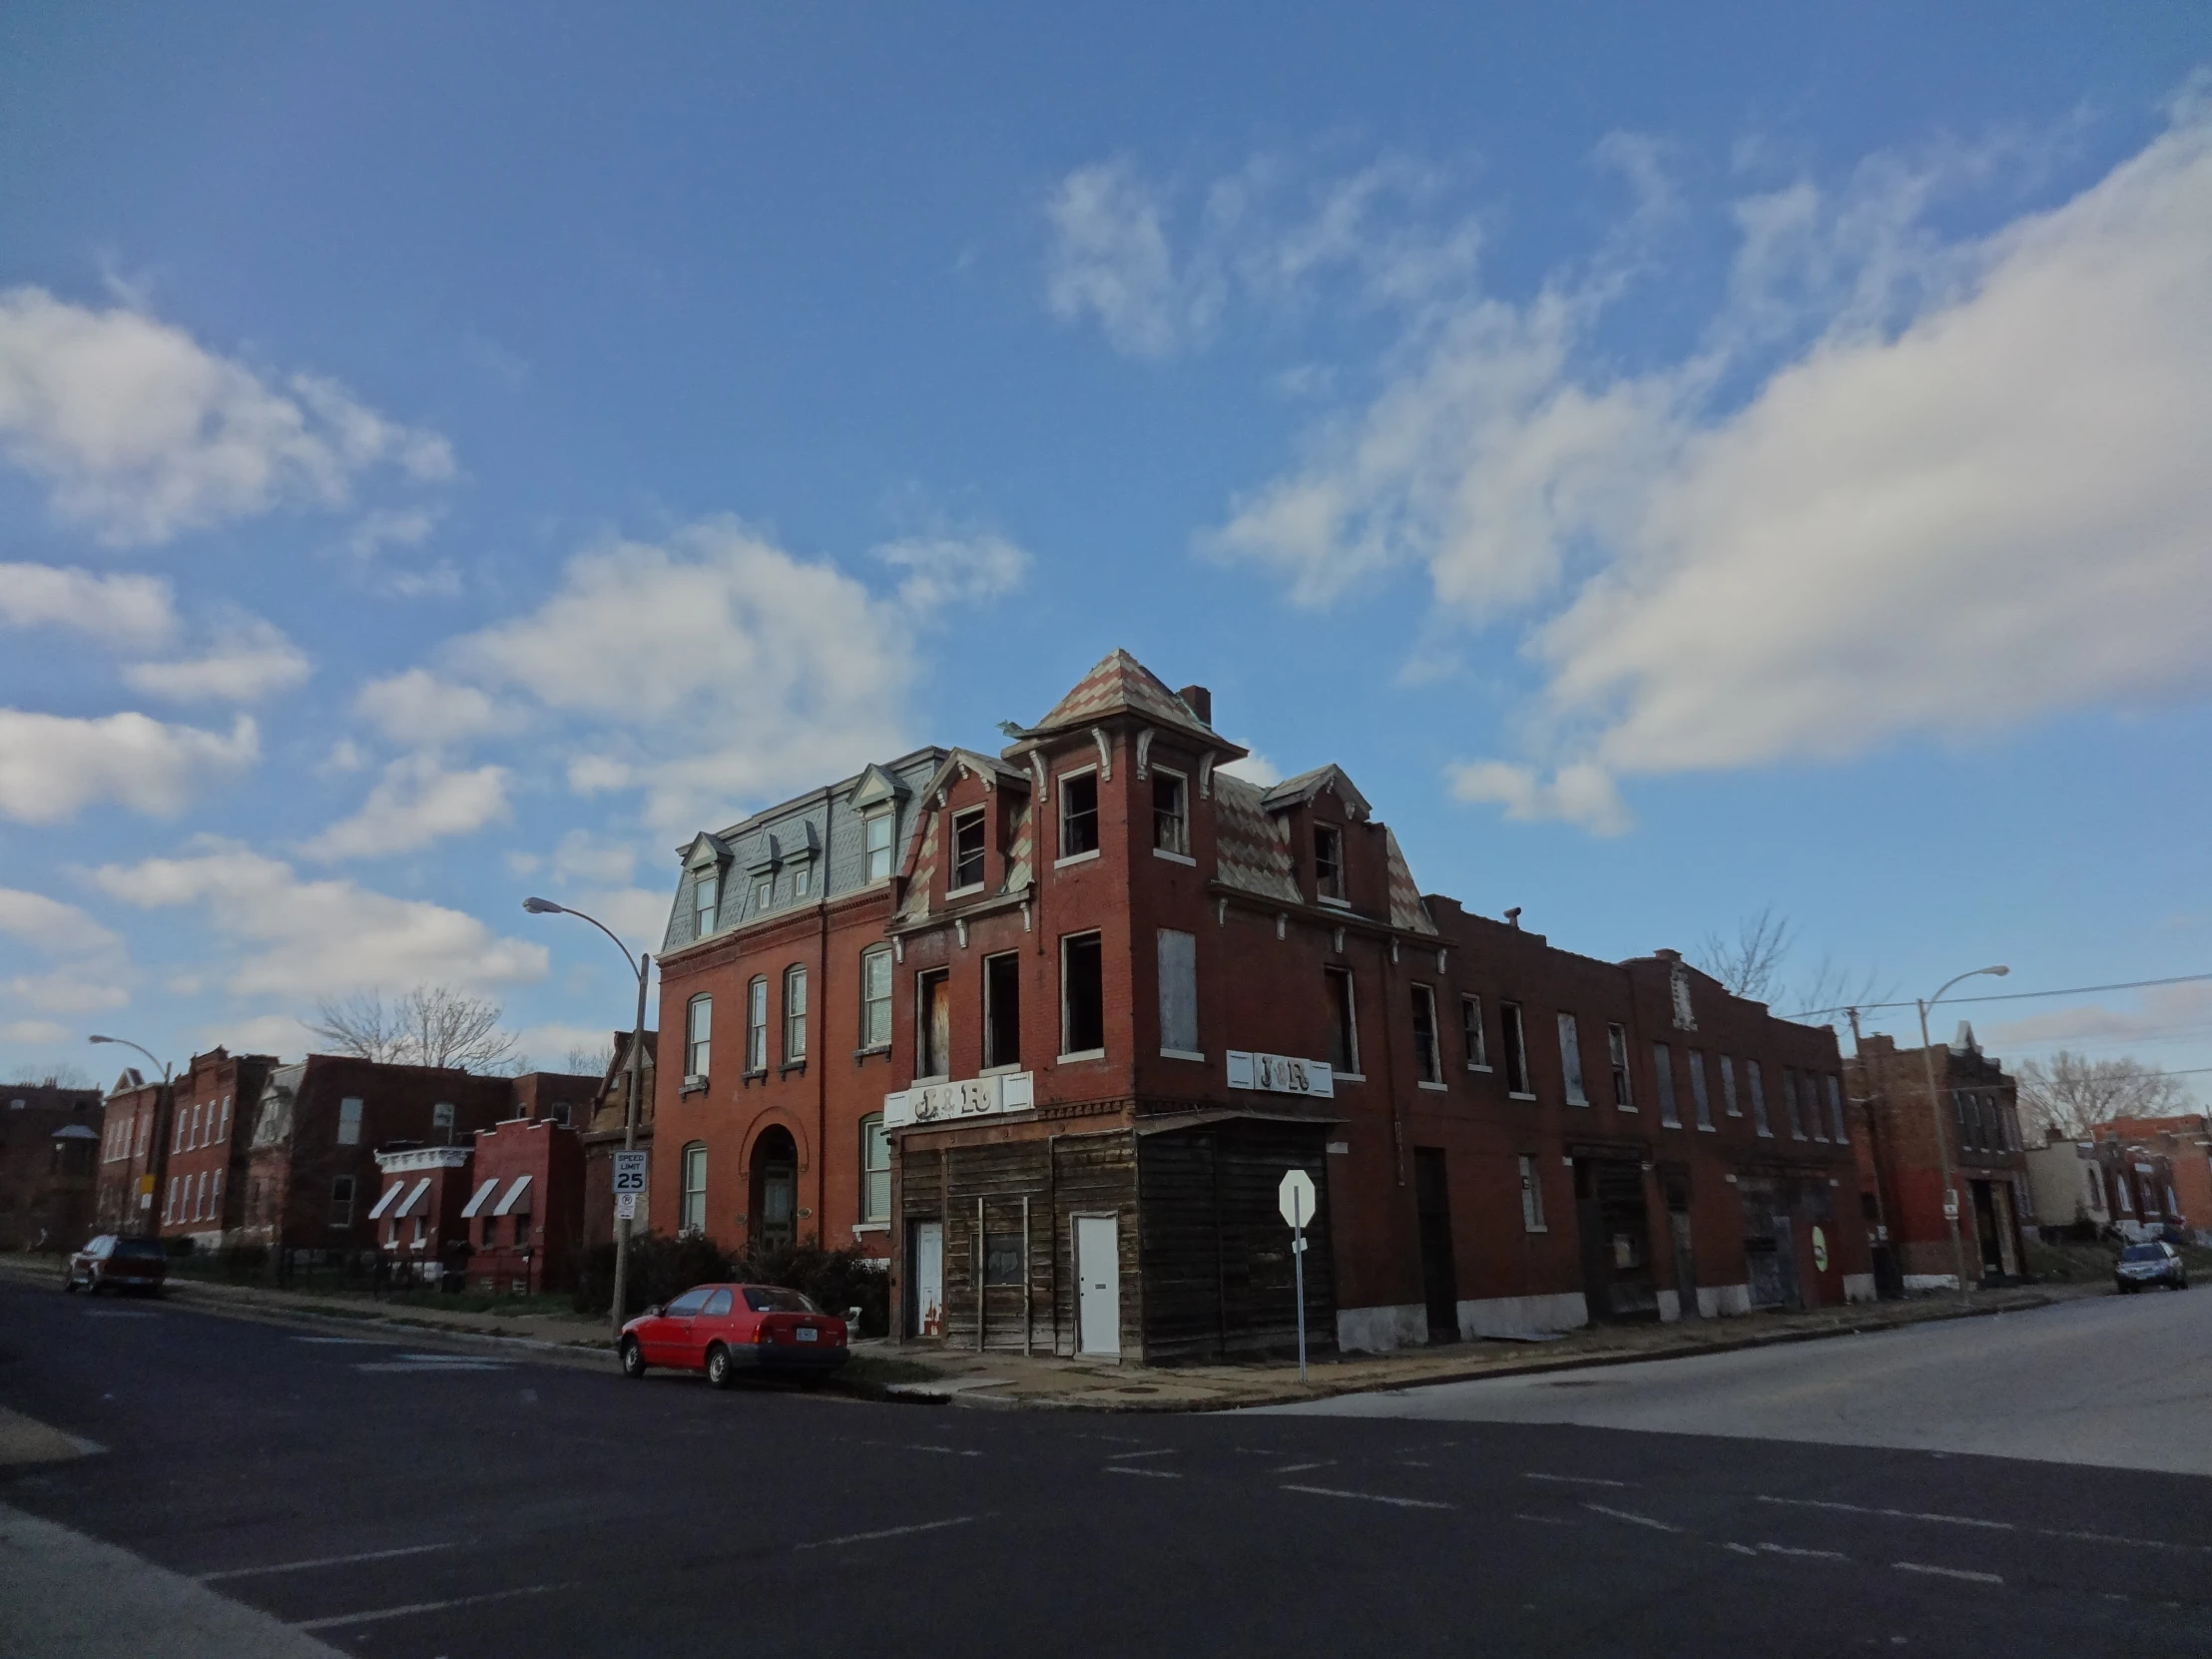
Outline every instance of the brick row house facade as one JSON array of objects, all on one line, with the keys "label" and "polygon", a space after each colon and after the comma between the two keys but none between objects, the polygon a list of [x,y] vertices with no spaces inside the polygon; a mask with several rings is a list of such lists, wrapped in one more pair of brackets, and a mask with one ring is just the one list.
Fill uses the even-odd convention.
[{"label": "brick row house facade", "polygon": [[585,1236],[583,1232],[585,1156],[580,1132],[564,1117],[537,1115],[541,1103],[525,1102],[526,1112],[447,1144],[387,1148],[374,1154],[382,1186],[367,1214],[374,1246],[405,1278],[441,1283],[453,1278],[484,1294],[520,1295],[573,1287]]},{"label": "brick row house facade", "polygon": [[[1968,1286],[2014,1280],[2023,1274],[2022,1224],[2033,1220],[2033,1195],[2017,1111],[2017,1086],[1998,1061],[1982,1052],[1968,1023],[1961,1022],[1953,1042],[1931,1049],[1899,1049],[1892,1038],[1878,1034],[1864,1036],[1847,1068],[1849,1090],[1866,1130],[1857,1141],[1861,1190],[1903,1291],[1958,1289],[1961,1262]],[[1944,1176],[1947,1168],[1960,1248],[1954,1253]],[[1935,1068],[1936,1100],[1933,1111],[1927,1084],[1929,1060]]]},{"label": "brick row house facade", "polygon": [[0,1085],[0,1250],[63,1252],[75,1250],[89,1234],[96,1210],[102,1111],[101,1091],[47,1082]]},{"label": "brick row house facade", "polygon": [[2031,1220],[2046,1243],[2069,1237],[2115,1237],[2130,1242],[2166,1236],[2174,1229],[2200,1243],[2211,1242],[2212,1176],[2206,1170],[2209,1141],[2197,1116],[2155,1119],[2123,1118],[2095,1126],[2092,1138],[2078,1141],[2055,1137],[2026,1155],[2033,1206]]},{"label": "brick row house facade", "polygon": [[172,1090],[166,1082],[149,1080],[135,1068],[123,1071],[105,1099],[94,1222],[99,1231],[151,1237],[160,1226],[160,1196],[167,1165]]},{"label": "brick row house facade", "polygon": [[1319,1192],[1306,1277],[1310,1328],[1352,1350],[1563,1329],[1594,1319],[1696,1318],[1872,1297],[1873,1281],[1834,1031],[1779,1021],[1668,953],[1604,963],[1418,890],[1400,848],[1348,776],[1332,765],[1267,788],[1224,770],[1245,753],[1216,734],[1204,689],[1173,690],[1118,651],[997,754],[933,747],[885,763],[687,845],[662,963],[662,1029],[684,1045],[658,1086],[651,1221],[737,1245],[809,1235],[865,1248],[892,1274],[893,1330],[906,1340],[1156,1360],[1280,1346],[1297,1324],[1290,1235],[1277,1213],[1277,1184],[1300,1168]]}]

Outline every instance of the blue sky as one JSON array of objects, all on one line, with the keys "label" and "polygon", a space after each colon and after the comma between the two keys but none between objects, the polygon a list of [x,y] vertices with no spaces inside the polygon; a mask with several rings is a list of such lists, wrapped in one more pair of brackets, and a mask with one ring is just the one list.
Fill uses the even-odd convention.
[{"label": "blue sky", "polygon": [[[545,889],[654,942],[683,835],[918,742],[991,743],[998,719],[1031,720],[1110,647],[1215,690],[1218,725],[1284,772],[1340,760],[1398,831],[1422,884],[1602,957],[1685,947],[1771,904],[1798,927],[1794,983],[1827,957],[1905,996],[1993,960],[2025,991],[2212,970],[2206,823],[2212,294],[2212,22],[2198,6],[1183,8],[637,8],[111,9],[20,3],[0,26],[0,1071],[92,1064],[82,1034],[109,1027],[177,1057],[218,1040],[297,1054],[316,998],[442,979],[497,995],[541,1064],[627,1017],[619,962],[579,923],[524,917],[520,896]],[[2175,1068],[2212,1065],[2212,995],[2201,985],[1965,1009],[2013,1057],[2068,1044]]]}]

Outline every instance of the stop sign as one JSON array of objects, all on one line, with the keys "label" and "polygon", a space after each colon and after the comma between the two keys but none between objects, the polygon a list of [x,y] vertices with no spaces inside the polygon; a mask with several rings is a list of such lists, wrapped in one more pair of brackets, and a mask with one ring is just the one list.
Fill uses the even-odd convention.
[{"label": "stop sign", "polygon": [[1311,1224],[1315,1214],[1316,1189],[1311,1176],[1301,1169],[1292,1169],[1285,1175],[1279,1189],[1279,1208],[1287,1224],[1301,1229]]}]

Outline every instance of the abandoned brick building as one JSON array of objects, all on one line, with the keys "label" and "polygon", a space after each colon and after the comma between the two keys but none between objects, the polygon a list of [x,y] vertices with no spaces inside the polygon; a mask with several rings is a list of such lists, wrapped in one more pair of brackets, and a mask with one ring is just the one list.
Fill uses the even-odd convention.
[{"label": "abandoned brick building", "polygon": [[662,1026],[681,1061],[659,1068],[650,1217],[658,1231],[700,1230],[729,1247],[812,1235],[876,1255],[892,1276],[893,1330],[906,1340],[1155,1360],[1281,1346],[1294,1330],[1293,1257],[1275,1195],[1287,1169],[1307,1170],[1320,1192],[1306,1279],[1311,1329],[1351,1350],[1562,1329],[1597,1319],[1711,1317],[1874,1295],[1834,1031],[1781,1021],[1666,952],[1615,964],[1580,956],[1418,889],[1397,842],[1345,772],[1331,765],[1266,788],[1222,769],[1245,754],[1217,734],[1204,688],[1174,691],[1118,650],[997,754],[927,747],[687,843],[662,960]]}]

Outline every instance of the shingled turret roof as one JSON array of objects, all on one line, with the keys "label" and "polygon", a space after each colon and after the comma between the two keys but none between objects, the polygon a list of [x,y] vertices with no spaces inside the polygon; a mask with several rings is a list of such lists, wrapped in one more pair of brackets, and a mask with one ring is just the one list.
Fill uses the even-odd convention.
[{"label": "shingled turret roof", "polygon": [[1228,757],[1242,757],[1246,751],[1222,738],[1173,691],[1125,650],[1116,648],[1089,671],[1042,720],[1023,734],[1024,739],[1093,723],[1106,715],[1125,713],[1203,739],[1214,751]]}]

